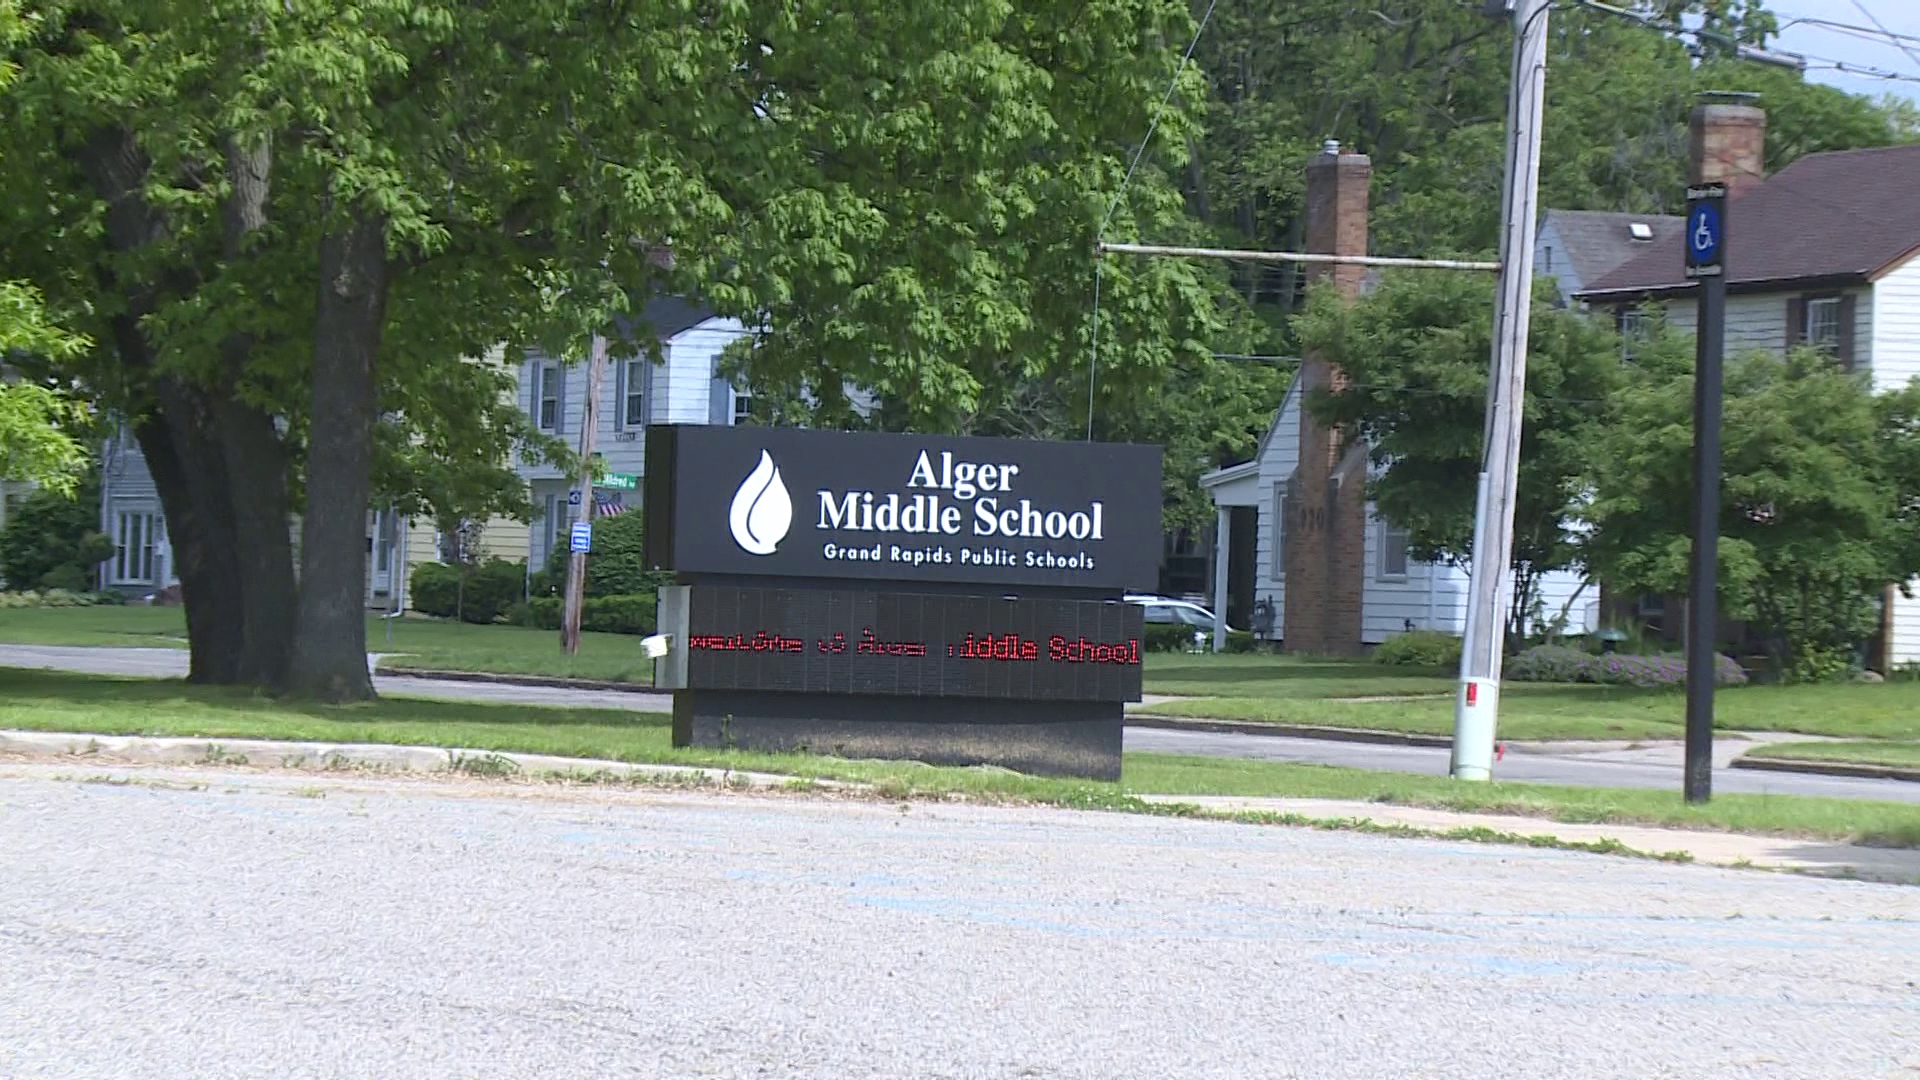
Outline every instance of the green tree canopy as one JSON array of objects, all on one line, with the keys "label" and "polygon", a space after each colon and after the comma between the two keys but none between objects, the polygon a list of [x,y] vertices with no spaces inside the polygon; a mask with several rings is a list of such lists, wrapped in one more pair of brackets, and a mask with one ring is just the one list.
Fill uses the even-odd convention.
[{"label": "green tree canopy", "polygon": [[[1408,530],[1415,557],[1465,563],[1472,555],[1473,524],[1484,440],[1487,374],[1491,352],[1492,280],[1458,273],[1411,271],[1386,275],[1371,293],[1348,305],[1330,289],[1315,289],[1295,328],[1304,347],[1340,367],[1347,382],[1305,403],[1317,416],[1368,442],[1377,471],[1368,489],[1382,517]],[[1574,512],[1586,491],[1595,441],[1606,428],[1610,399],[1623,378],[1618,337],[1582,315],[1548,306],[1549,286],[1541,285],[1532,315],[1512,561],[1516,585],[1510,630],[1524,627],[1541,574],[1582,565],[1582,540]]]},{"label": "green tree canopy", "polygon": [[[1788,677],[1818,677],[1844,664],[1855,646],[1874,632],[1883,590],[1920,570],[1914,542],[1920,454],[1920,387],[1876,397],[1863,376],[1848,374],[1823,353],[1801,349],[1784,358],[1756,351],[1727,362],[1719,555],[1723,613],[1751,624]],[[1618,417],[1588,444],[1594,497],[1583,513],[1593,530],[1585,545],[1593,571],[1622,592],[1684,593],[1687,589],[1690,547],[1692,412],[1691,339],[1663,332],[1649,340],[1616,397]]]}]

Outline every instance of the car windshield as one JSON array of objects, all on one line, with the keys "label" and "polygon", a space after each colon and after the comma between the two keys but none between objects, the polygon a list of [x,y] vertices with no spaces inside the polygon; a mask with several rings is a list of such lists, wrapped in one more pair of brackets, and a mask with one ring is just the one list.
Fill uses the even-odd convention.
[{"label": "car windshield", "polygon": [[1213,616],[1200,607],[1184,606],[1175,609],[1179,619],[1189,625],[1200,627],[1211,628],[1214,623]]}]

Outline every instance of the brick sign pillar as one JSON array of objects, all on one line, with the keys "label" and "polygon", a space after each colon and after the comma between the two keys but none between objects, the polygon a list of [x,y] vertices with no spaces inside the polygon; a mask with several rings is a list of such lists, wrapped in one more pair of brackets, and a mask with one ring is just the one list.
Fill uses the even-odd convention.
[{"label": "brick sign pillar", "polygon": [[[1286,574],[1284,641],[1287,651],[1322,654],[1360,653],[1365,556],[1366,507],[1365,503],[1366,449],[1317,422],[1304,407],[1300,414],[1298,464],[1289,487],[1283,564]],[[1341,151],[1331,142],[1306,168],[1306,248],[1312,253],[1365,255],[1368,247],[1368,196],[1372,165],[1367,155]],[[1330,280],[1348,301],[1358,296],[1365,270],[1359,265],[1317,265],[1309,268],[1309,281]],[[1304,403],[1319,389],[1341,385],[1342,372],[1321,358],[1305,356],[1301,376]]]}]

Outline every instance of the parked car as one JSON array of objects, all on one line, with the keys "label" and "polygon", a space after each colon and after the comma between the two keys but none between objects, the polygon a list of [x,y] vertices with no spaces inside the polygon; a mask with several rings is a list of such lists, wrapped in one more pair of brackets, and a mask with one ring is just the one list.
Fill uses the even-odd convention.
[{"label": "parked car", "polygon": [[[1189,601],[1151,594],[1131,594],[1124,597],[1126,602],[1140,604],[1144,609],[1144,622],[1149,625],[1160,624],[1172,624],[1187,625],[1204,634],[1211,634],[1215,624],[1215,615],[1205,607]],[[1229,626],[1230,630],[1239,629]]]}]

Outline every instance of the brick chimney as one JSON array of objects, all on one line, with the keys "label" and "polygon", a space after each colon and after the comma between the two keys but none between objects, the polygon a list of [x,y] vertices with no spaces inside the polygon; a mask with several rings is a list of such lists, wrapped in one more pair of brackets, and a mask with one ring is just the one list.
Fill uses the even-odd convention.
[{"label": "brick chimney", "polygon": [[1718,94],[1696,106],[1690,114],[1690,183],[1721,182],[1727,184],[1729,197],[1736,196],[1764,180],[1764,163],[1766,116],[1764,110],[1738,99],[1736,95]]},{"label": "brick chimney", "polygon": [[[1359,654],[1365,565],[1365,448],[1345,446],[1339,432],[1316,422],[1304,406],[1299,419],[1299,462],[1288,486],[1282,559],[1286,575],[1283,615],[1284,645],[1288,651],[1324,654]],[[1371,164],[1368,156],[1344,151],[1330,139],[1306,167],[1305,236],[1307,250],[1312,253],[1366,255]],[[1366,268],[1354,264],[1315,265],[1308,267],[1309,281],[1330,280],[1348,302],[1358,297]],[[1300,380],[1303,407],[1317,389],[1340,385],[1343,375],[1324,359],[1304,356]]]}]

